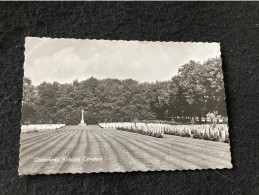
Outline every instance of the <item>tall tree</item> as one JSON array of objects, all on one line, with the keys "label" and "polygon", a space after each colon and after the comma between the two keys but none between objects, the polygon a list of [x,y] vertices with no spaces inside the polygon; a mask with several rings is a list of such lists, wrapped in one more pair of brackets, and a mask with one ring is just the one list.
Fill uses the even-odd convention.
[{"label": "tall tree", "polygon": [[22,117],[22,123],[24,124],[35,123],[37,122],[35,116],[37,113],[36,105],[37,101],[37,92],[35,88],[32,84],[30,79],[25,77],[24,76],[23,83],[23,96]]},{"label": "tall tree", "polygon": [[162,120],[170,120],[174,117],[190,118],[193,117],[205,117],[207,113],[216,111],[221,115],[226,116],[226,111],[223,75],[221,68],[221,58],[211,58],[203,63],[192,61],[185,64],[179,69],[178,74],[169,81],[150,83],[143,83],[130,79],[120,80],[111,78],[99,80],[92,77],[80,82],[76,80],[69,84],[51,83],[44,82],[37,86],[33,86],[29,78],[24,78],[23,118],[22,123],[64,123],[74,125],[79,123],[81,118],[81,109],[85,109],[85,120],[88,124],[109,121],[114,122],[118,121],[151,120],[155,119]]}]

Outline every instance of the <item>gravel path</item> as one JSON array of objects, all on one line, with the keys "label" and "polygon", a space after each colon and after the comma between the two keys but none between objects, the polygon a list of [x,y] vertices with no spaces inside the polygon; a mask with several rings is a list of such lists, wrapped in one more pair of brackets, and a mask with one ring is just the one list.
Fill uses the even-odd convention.
[{"label": "gravel path", "polygon": [[67,126],[57,130],[21,134],[21,146],[19,174],[40,174],[63,173],[80,173],[103,172],[149,171],[162,170],[204,169],[213,169],[232,168],[230,150],[229,144],[168,135],[163,138],[156,138],[139,134],[112,129],[103,129],[95,125],[90,125],[85,127],[75,126]]}]

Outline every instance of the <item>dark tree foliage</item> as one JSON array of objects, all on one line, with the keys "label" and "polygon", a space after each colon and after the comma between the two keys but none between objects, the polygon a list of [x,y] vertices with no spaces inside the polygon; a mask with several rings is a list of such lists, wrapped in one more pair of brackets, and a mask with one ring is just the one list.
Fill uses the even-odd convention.
[{"label": "dark tree foliage", "polygon": [[221,58],[216,57],[209,59],[203,63],[192,61],[182,66],[179,70],[177,76],[173,77],[172,81],[175,90],[171,92],[170,96],[169,105],[169,110],[173,117],[174,116],[192,118],[198,117],[200,119],[205,116],[209,112],[217,111],[219,115],[227,116],[225,100],[225,92],[223,79],[222,66]]},{"label": "dark tree foliage", "polygon": [[122,80],[109,78],[101,80],[92,77],[86,80],[79,82],[77,79],[70,84],[61,84],[57,82],[51,83],[44,82],[37,86],[32,86],[30,78],[24,78],[23,117],[22,124],[42,123],[64,123],[70,125],[74,125],[79,123],[81,118],[81,109],[85,109],[85,122],[91,124],[101,122],[109,122],[145,120],[165,120],[169,121],[175,118],[179,118],[192,119],[205,117],[208,112],[216,111],[221,115],[226,116],[226,110],[223,77],[221,67],[221,58],[212,58],[203,63],[191,61],[181,67],[178,72],[178,75],[174,76],[171,81],[167,81],[151,83],[143,83],[130,79]]}]

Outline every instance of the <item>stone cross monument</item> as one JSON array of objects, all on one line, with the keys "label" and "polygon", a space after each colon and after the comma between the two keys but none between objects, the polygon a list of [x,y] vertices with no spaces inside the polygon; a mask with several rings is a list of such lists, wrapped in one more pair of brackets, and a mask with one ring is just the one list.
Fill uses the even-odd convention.
[{"label": "stone cross monument", "polygon": [[79,125],[80,126],[86,126],[85,122],[84,121],[84,110],[82,108],[82,112],[81,110],[82,114],[82,116],[81,121]]}]

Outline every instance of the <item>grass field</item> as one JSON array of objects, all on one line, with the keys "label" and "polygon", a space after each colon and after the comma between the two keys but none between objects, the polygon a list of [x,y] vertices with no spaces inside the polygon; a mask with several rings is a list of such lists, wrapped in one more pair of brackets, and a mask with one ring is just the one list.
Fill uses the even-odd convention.
[{"label": "grass field", "polygon": [[[179,136],[167,135],[163,138],[157,138],[129,132],[122,131],[114,129],[103,129],[95,125],[90,125],[85,127],[75,126],[67,126],[60,129],[40,132],[26,133],[21,134],[21,146],[19,174],[40,174],[63,173],[80,173],[103,172],[147,171],[164,170],[201,169],[213,168],[212,169],[232,168],[230,150],[230,145],[224,143],[193,139]],[[59,159],[59,161],[55,162],[34,162],[44,158]],[[91,159],[85,160],[88,158],[98,158],[103,160],[95,160]]]}]

